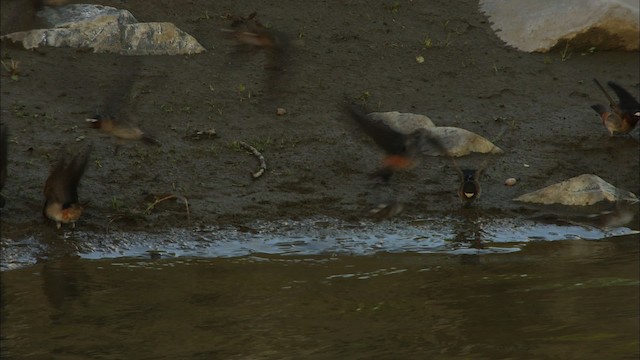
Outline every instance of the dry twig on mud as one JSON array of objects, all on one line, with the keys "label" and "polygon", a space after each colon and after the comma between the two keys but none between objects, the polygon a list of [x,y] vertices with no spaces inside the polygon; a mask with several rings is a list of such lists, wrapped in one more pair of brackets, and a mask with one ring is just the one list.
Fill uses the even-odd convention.
[{"label": "dry twig on mud", "polygon": [[186,211],[187,215],[188,223],[190,226],[190,213],[188,201],[185,197],[180,195],[171,194],[158,199],[157,199],[146,208],[145,213],[149,214],[152,209],[157,205],[162,202],[171,199],[177,199],[182,200],[185,204]]},{"label": "dry twig on mud", "polygon": [[260,167],[259,170],[253,173],[252,174],[253,179],[256,179],[263,175],[267,168],[266,166],[266,162],[262,154],[254,147],[244,142],[240,141],[239,140],[238,144],[245,149],[249,151],[258,159],[260,163]]}]

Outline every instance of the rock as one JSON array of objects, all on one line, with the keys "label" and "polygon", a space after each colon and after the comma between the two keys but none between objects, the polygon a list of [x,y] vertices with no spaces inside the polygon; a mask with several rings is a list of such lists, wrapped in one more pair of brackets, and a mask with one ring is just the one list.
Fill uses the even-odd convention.
[{"label": "rock", "polygon": [[407,113],[402,113],[395,111],[390,112],[372,112],[367,115],[376,120],[381,121],[390,126],[394,129],[405,134],[408,134],[420,128],[428,128],[436,126],[431,119],[427,116],[419,114]]},{"label": "rock", "polygon": [[505,186],[513,186],[517,183],[517,179],[512,177],[513,178],[507,178],[504,183]]},{"label": "rock", "polygon": [[520,196],[513,200],[523,202],[549,205],[552,204],[559,204],[573,206],[587,206],[595,204],[605,200],[610,202],[623,201],[635,203],[639,201],[636,195],[626,190],[619,189],[593,174],[584,174],[559,183],[551,185],[542,189]]},{"label": "rock", "polygon": [[97,52],[111,52],[126,55],[159,55],[166,54],[170,55],[199,53],[206,50],[193,37],[177,28],[171,23],[162,22],[154,23],[138,23],[134,16],[128,11],[100,5],[75,4],[51,8],[46,7],[38,13],[52,28],[46,29],[38,29],[13,33],[0,37],[2,41],[10,40],[15,43],[20,43],[26,49],[33,49],[41,46],[90,48]]},{"label": "rock", "polygon": [[[394,112],[372,112],[367,115],[373,119],[383,122],[398,131],[404,134],[409,134],[419,129],[425,129],[427,134],[440,140],[451,156],[460,157],[474,152],[483,153],[502,154],[503,150],[493,144],[488,140],[483,137],[465,129],[453,127],[437,127],[429,117],[419,114]],[[432,147],[426,147],[421,150],[426,155],[436,156],[441,155],[441,151]]]},{"label": "rock", "polygon": [[[467,155],[474,152],[479,153],[502,154],[504,151],[485,138],[466,129],[454,127],[433,127],[426,130],[431,136],[439,140],[450,156],[459,157]],[[424,154],[434,156],[441,155],[439,151],[435,151],[435,149],[425,149]]]},{"label": "rock", "polygon": [[617,50],[621,49],[631,51],[638,50],[640,39],[638,29],[640,25],[639,12],[640,5],[637,0],[567,0],[563,1],[549,0],[513,0],[509,1],[499,0],[480,0],[480,10],[487,14],[492,23],[492,27],[499,37],[509,45],[523,51],[532,52],[547,52],[555,46],[570,41],[570,47],[587,49],[593,47],[599,50]]}]

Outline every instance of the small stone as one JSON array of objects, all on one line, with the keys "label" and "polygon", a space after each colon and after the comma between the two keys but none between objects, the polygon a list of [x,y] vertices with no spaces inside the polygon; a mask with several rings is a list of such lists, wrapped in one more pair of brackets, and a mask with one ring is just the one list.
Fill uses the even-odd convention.
[{"label": "small stone", "polygon": [[416,62],[420,64],[423,63],[424,63],[425,60],[423,56],[417,56],[416,58]]},{"label": "small stone", "polygon": [[511,177],[513,178],[507,178],[504,183],[507,186],[512,186],[516,184],[517,180],[518,179]]},{"label": "small stone", "polygon": [[287,113],[286,109],[282,108],[277,108],[276,113],[276,115],[281,116],[286,114]]}]

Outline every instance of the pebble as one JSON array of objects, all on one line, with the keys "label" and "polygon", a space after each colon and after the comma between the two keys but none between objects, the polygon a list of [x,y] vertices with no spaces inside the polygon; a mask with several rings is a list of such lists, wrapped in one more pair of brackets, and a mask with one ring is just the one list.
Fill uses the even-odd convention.
[{"label": "pebble", "polygon": [[507,186],[512,186],[516,184],[517,180],[516,178],[507,178],[504,183]]},{"label": "pebble", "polygon": [[282,108],[277,108],[276,114],[279,116],[285,115],[287,113],[286,109]]}]

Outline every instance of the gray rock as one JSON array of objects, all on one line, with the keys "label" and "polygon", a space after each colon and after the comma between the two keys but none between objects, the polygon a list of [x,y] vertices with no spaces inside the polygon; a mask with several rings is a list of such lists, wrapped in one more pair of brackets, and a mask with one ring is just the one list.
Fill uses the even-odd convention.
[{"label": "gray rock", "polygon": [[408,134],[420,128],[428,128],[436,126],[429,117],[425,115],[409,113],[402,113],[395,111],[391,112],[372,112],[368,114],[371,118],[385,123],[396,130],[405,134]]},{"label": "gray rock", "polygon": [[127,55],[162,55],[191,54],[206,51],[195,38],[177,28],[171,23],[138,23],[129,11],[98,5],[76,4],[52,8],[46,8],[39,13],[53,27],[48,29],[37,29],[9,34],[1,37],[2,41],[10,41],[21,44],[25,49],[33,49],[41,46],[90,48],[97,52],[109,52]]},{"label": "gray rock", "polygon": [[593,205],[602,201],[614,202],[619,201],[623,201],[635,203],[639,201],[636,195],[626,190],[619,189],[593,174],[584,174],[579,176],[557,183],[536,191],[519,196],[515,201],[548,205],[553,204],[557,204],[573,206],[586,206]]},{"label": "gray rock", "polygon": [[[372,118],[383,122],[397,131],[405,134],[409,134],[419,129],[425,129],[427,134],[439,140],[450,156],[459,157],[467,155],[474,152],[481,153],[502,154],[503,150],[496,146],[490,141],[483,137],[468,130],[454,127],[437,127],[429,117],[421,114],[405,113],[395,112],[374,112],[367,114]],[[435,156],[442,155],[440,150],[430,147],[426,147],[421,150],[426,155]]]},{"label": "gray rock", "polygon": [[640,39],[638,29],[640,25],[638,0],[509,0],[480,0],[480,10],[487,14],[498,36],[509,45],[526,52],[547,52],[556,45],[569,40],[575,46],[586,47],[594,47],[600,50],[638,50]]},{"label": "gray rock", "polygon": [[[447,151],[449,156],[460,157],[473,153],[494,154],[502,154],[504,151],[485,138],[466,129],[454,127],[434,127],[426,129],[432,137],[438,139],[443,146]],[[433,149],[425,149],[424,154],[434,156],[440,155],[439,152],[434,152]]]}]

